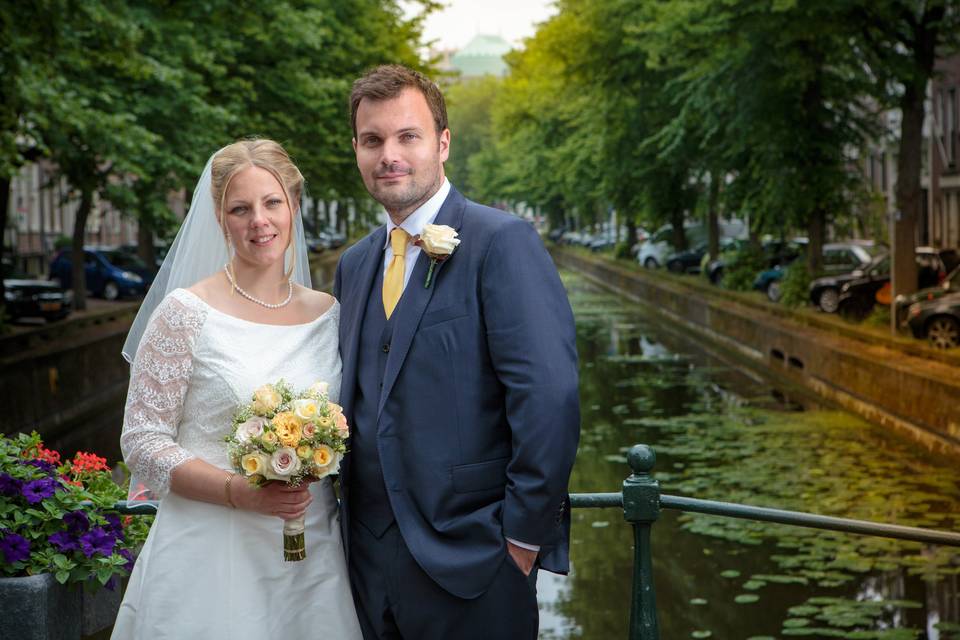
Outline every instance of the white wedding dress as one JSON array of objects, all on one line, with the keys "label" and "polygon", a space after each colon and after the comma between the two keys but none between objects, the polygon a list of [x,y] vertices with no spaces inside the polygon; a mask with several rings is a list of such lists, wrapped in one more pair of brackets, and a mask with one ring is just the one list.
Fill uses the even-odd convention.
[{"label": "white wedding dress", "polygon": [[239,403],[249,401],[255,388],[282,378],[299,390],[320,379],[329,382],[331,400],[339,396],[341,363],[338,352],[339,303],[312,322],[288,327],[247,322],[214,309],[184,288],[172,291],[157,307],[143,336],[132,367],[121,444],[125,459],[136,477],[162,499],[158,513],[129,581],[113,632],[113,638],[150,640],[194,638],[244,640],[324,638],[351,639],[361,637],[351,594],[339,526],[338,509],[330,478],[310,485],[314,500],[306,513],[306,560],[286,563],[282,558],[282,521],[278,518],[184,498],[169,491],[170,476],[175,466],[197,457],[223,469],[230,469],[224,439],[231,427],[231,417]]}]

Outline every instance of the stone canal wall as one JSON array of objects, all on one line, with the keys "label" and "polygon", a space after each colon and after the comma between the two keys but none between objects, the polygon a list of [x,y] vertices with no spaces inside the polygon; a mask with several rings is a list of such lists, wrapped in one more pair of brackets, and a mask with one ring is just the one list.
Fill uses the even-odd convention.
[{"label": "stone canal wall", "polygon": [[97,445],[96,428],[109,425],[115,441],[119,434],[122,408],[128,385],[128,365],[119,355],[138,303],[112,304],[109,308],[77,314],[67,320],[34,328],[20,329],[0,339],[0,385],[4,407],[0,414],[0,433],[39,431],[48,443],[69,450]]},{"label": "stone canal wall", "polygon": [[834,317],[810,311],[794,311],[742,294],[720,290],[701,280],[617,265],[612,261],[565,248],[549,248],[557,265],[580,273],[604,287],[650,306],[653,310],[765,372],[800,383],[827,400],[869,420],[909,436],[934,451],[960,458],[960,356],[947,352],[937,352],[920,343],[896,337],[887,337],[846,323]]}]

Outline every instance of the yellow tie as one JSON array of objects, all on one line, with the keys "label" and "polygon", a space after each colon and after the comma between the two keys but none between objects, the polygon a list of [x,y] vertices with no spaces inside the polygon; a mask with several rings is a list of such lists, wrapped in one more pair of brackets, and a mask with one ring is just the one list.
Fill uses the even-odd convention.
[{"label": "yellow tie", "polygon": [[404,284],[405,255],[409,234],[398,226],[391,233],[391,245],[394,257],[388,266],[384,277],[382,293],[384,308],[387,319],[389,319],[397,304],[403,292]]}]

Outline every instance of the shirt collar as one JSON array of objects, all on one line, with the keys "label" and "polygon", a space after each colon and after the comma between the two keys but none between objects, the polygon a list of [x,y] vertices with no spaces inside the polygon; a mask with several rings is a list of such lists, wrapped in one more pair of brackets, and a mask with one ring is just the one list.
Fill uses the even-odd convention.
[{"label": "shirt collar", "polygon": [[[448,180],[444,177],[443,183],[435,194],[405,219],[399,226],[412,237],[420,235],[425,225],[432,224],[435,220],[443,203],[449,194],[451,186]],[[392,231],[396,226],[387,214],[385,247],[389,244]]]}]

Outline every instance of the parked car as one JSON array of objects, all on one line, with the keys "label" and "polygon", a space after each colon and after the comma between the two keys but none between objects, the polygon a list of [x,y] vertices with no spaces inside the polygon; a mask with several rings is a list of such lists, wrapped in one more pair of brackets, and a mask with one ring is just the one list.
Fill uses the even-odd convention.
[{"label": "parked car", "polygon": [[[137,256],[115,248],[86,247],[84,250],[87,291],[92,295],[102,297],[108,300],[115,300],[122,297],[142,295],[147,291],[155,275],[155,271],[149,267]],[[58,282],[65,288],[72,288],[72,273],[71,250],[66,248],[57,254],[50,266],[50,279]]]},{"label": "parked car", "polygon": [[2,266],[2,273],[4,288],[4,299],[6,312],[11,321],[23,318],[42,318],[48,322],[64,319],[70,313],[72,306],[72,293],[49,281],[36,278],[19,271],[4,259]]},{"label": "parked car", "polygon": [[[864,318],[878,304],[889,304],[890,276],[888,263],[885,270],[866,273],[863,277],[853,280],[842,285],[838,303],[838,313],[847,318],[857,320]],[[960,253],[955,249],[937,249],[929,247],[918,247],[915,254],[918,267],[918,289],[924,289],[937,285],[945,279],[948,273],[960,265]]]},{"label": "parked car", "polygon": [[764,293],[772,302],[778,302],[782,294],[779,283],[784,274],[785,268],[798,259],[804,253],[808,240],[802,237],[787,241],[771,241],[763,244],[763,251],[767,264],[767,268],[758,273],[753,284],[753,288]]},{"label": "parked car", "polygon": [[960,266],[958,266],[936,286],[919,290],[909,295],[898,295],[895,301],[895,308],[897,313],[898,323],[901,327],[906,327],[906,312],[914,303],[933,301],[950,294],[960,292]]},{"label": "parked car", "polygon": [[877,245],[876,253],[865,263],[860,265],[848,272],[820,277],[812,281],[809,288],[809,297],[812,304],[823,312],[834,313],[838,310],[840,293],[843,285],[848,282],[861,278],[870,273],[889,273],[889,256],[882,245]]},{"label": "parked car", "polygon": [[564,226],[559,226],[551,229],[547,234],[547,238],[551,241],[555,243],[559,243],[563,235],[568,229]]},{"label": "parked car", "polygon": [[593,252],[597,252],[612,248],[616,246],[617,242],[616,236],[611,232],[602,232],[594,237],[588,246]]},{"label": "parked car", "polygon": [[[673,244],[673,228],[669,224],[661,227],[647,238],[640,246],[637,256],[638,262],[645,267],[652,269],[665,265],[668,259],[675,251]],[[688,246],[698,246],[707,242],[707,228],[701,223],[685,223],[684,230]],[[746,226],[738,219],[720,223],[720,235],[722,239],[742,237],[746,232]]]},{"label": "parked car", "polygon": [[906,313],[906,323],[916,338],[927,339],[932,346],[942,349],[955,348],[960,346],[960,292],[954,291],[937,298],[915,302],[908,307]]},{"label": "parked car", "polygon": [[[880,246],[871,241],[849,241],[824,244],[822,249],[823,267],[823,273],[828,275],[847,273],[857,269],[861,269],[872,260],[877,251],[885,251]],[[761,273],[758,277],[758,282],[762,279],[762,287],[758,287],[756,281],[754,286],[766,292],[768,298],[776,303],[782,295],[780,285],[786,267],[804,252],[806,246],[805,241],[800,247],[800,252],[795,256],[791,255],[789,261],[783,261],[772,269]],[[835,292],[839,295],[839,286]],[[827,301],[829,305],[829,292]]]},{"label": "parked car", "polygon": [[[154,273],[159,270],[168,251],[169,251],[170,245],[166,243],[154,243],[154,256],[155,262],[154,269]],[[120,245],[117,249],[136,256],[139,256],[139,246],[135,244]]]},{"label": "parked car", "polygon": [[[694,248],[684,251],[675,253],[669,256],[666,260],[666,266],[669,271],[676,273],[689,273],[696,274],[700,273],[704,257],[707,253],[708,249],[708,242],[701,242]],[[721,252],[727,251],[742,241],[731,238],[722,238],[719,243]]]}]

